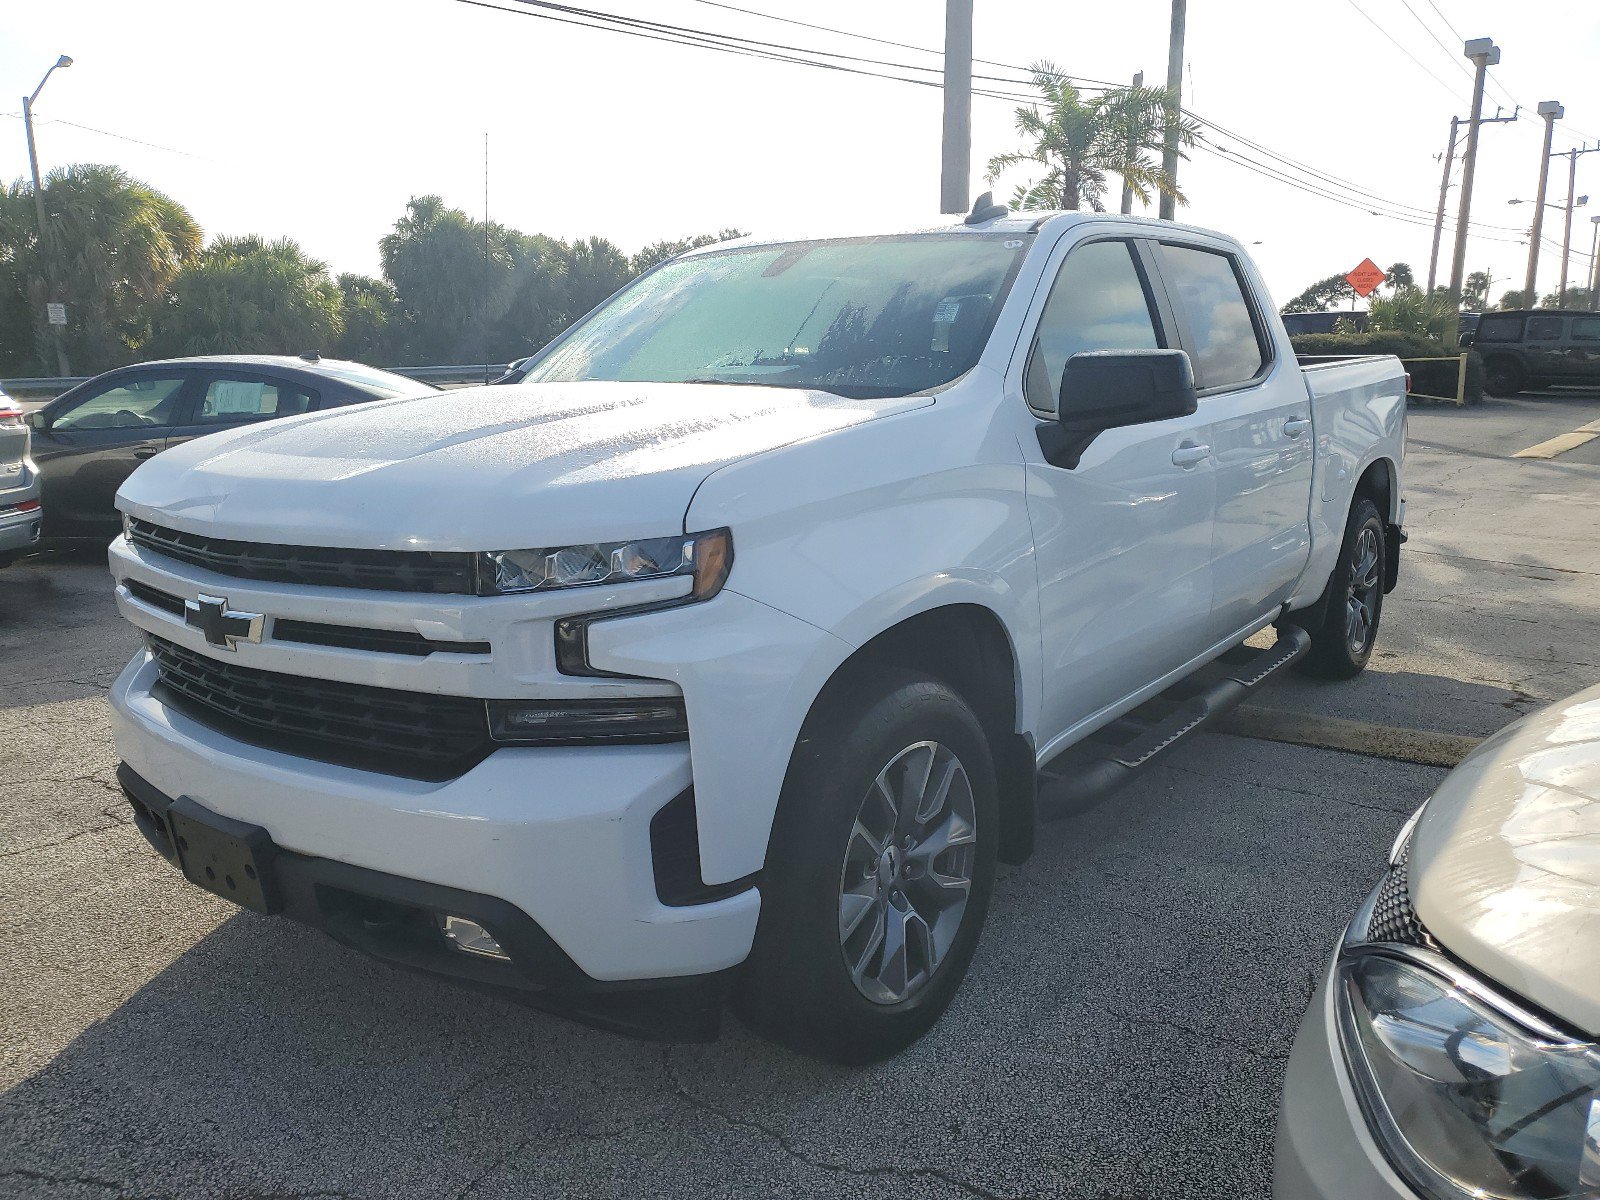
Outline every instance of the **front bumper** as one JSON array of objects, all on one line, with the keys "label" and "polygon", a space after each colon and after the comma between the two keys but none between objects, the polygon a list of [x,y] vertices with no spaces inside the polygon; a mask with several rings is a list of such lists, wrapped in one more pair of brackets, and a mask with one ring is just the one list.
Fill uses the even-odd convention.
[{"label": "front bumper", "polygon": [[311,872],[354,867],[419,886],[449,889],[509,906],[529,920],[582,976],[528,977],[506,982],[531,988],[705,976],[735,966],[749,954],[761,903],[755,887],[706,903],[669,907],[657,894],[650,825],[660,810],[691,787],[689,748],[684,744],[500,749],[458,778],[438,783],[375,774],[240,743],[168,707],[152,692],[157,670],[142,651],[115,682],[110,695],[116,744],[128,769],[160,797],[188,796],[214,813],[263,828],[283,852],[328,864]]},{"label": "front bumper", "polygon": [[1306,1011],[1290,1057],[1278,1119],[1274,1181],[1274,1200],[1423,1200],[1392,1170],[1370,1133],[1349,1080],[1339,1043],[1329,968]]}]

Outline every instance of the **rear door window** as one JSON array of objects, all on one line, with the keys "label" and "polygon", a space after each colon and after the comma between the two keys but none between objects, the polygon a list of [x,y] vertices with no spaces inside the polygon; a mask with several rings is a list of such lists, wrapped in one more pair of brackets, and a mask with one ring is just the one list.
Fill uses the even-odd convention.
[{"label": "rear door window", "polygon": [[1558,342],[1563,334],[1564,318],[1557,316],[1532,316],[1527,319],[1526,340],[1530,342]]},{"label": "rear door window", "polygon": [[1268,361],[1267,349],[1237,267],[1231,255],[1211,250],[1164,243],[1160,248],[1163,273],[1172,300],[1180,308],[1179,319],[1187,328],[1197,386],[1204,391],[1247,384],[1263,371]]},{"label": "rear door window", "polygon": [[195,417],[196,424],[215,425],[244,423],[303,413],[315,407],[318,393],[302,385],[285,380],[262,378],[242,378],[221,376],[209,380]]},{"label": "rear door window", "polygon": [[1071,251],[1058,274],[1043,311],[1024,374],[1024,390],[1030,407],[1042,413],[1055,413],[1067,360],[1080,351],[1154,349],[1161,346],[1147,290],[1135,265],[1130,244],[1122,241],[1103,241],[1080,246]]},{"label": "rear door window", "polygon": [[1600,342],[1600,316],[1572,317],[1571,337],[1573,341],[1590,342]]}]

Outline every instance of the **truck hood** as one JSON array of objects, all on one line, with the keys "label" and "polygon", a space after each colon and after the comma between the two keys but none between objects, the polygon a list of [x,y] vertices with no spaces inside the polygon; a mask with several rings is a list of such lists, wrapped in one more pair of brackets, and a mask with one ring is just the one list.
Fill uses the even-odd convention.
[{"label": "truck hood", "polygon": [[182,530],[247,541],[386,549],[487,550],[579,543],[678,533],[697,485],[719,466],[781,446],[932,402],[926,395],[861,401],[817,391],[752,386],[593,382],[482,387],[376,402],[218,433],[169,449],[134,471],[117,496],[125,512]]},{"label": "truck hood", "polygon": [[1409,867],[1413,902],[1424,925],[1448,951],[1512,991],[1592,1035],[1600,1036],[1600,687],[1594,687],[1531,715],[1484,742],[1451,773],[1427,804],[1412,840]]}]

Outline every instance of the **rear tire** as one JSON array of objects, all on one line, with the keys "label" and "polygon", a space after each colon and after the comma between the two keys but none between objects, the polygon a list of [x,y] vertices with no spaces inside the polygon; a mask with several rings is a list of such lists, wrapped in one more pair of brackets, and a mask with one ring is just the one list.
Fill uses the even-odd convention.
[{"label": "rear tire", "polygon": [[1502,359],[1490,360],[1486,367],[1485,387],[1489,394],[1498,397],[1512,397],[1526,389],[1528,385],[1526,376],[1521,367],[1513,361]]},{"label": "rear tire", "polygon": [[[1386,582],[1386,529],[1377,507],[1369,497],[1357,495],[1348,519],[1340,553],[1321,601],[1306,614],[1291,614],[1288,620],[1305,628],[1312,638],[1311,650],[1296,666],[1301,673],[1330,680],[1346,680],[1360,673],[1368,665],[1378,632]],[[1295,618],[1318,613],[1315,623]]]},{"label": "rear tire", "polygon": [[979,720],[963,698],[943,682],[913,672],[884,670],[850,688],[834,687],[816,707],[797,744],[776,814],[762,885],[762,910],[754,945],[735,992],[735,1008],[749,1027],[801,1053],[842,1064],[860,1064],[888,1058],[913,1043],[933,1026],[951,1002],[971,961],[992,893],[999,829],[998,791],[991,750]]}]

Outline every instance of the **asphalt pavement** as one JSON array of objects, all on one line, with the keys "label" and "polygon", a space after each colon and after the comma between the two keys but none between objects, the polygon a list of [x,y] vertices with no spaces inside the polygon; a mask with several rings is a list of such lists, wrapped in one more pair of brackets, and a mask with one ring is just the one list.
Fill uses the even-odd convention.
[{"label": "asphalt pavement", "polygon": [[[967,983],[944,1022],[903,1057],[862,1071],[820,1066],[760,1042],[731,1019],[718,1043],[670,1046],[627,1040],[377,965],[290,923],[243,913],[186,884],[132,829],[114,778],[104,690],[137,645],[114,612],[98,555],[46,554],[0,574],[0,907],[0,1196],[240,1197],[758,1196],[1166,1198],[1267,1196],[1277,1092],[1297,1018],[1345,920],[1377,877],[1393,833],[1444,775],[1398,731],[1481,737],[1536,706],[1600,680],[1600,451],[1518,460],[1516,451],[1600,419],[1600,397],[1572,393],[1412,411],[1408,545],[1371,670],[1348,685],[1285,681],[1234,722],[1241,735],[1201,734],[1128,790],[1046,830],[1032,862],[1003,870],[985,936]],[[1358,752],[1318,747],[1332,717]]]}]

